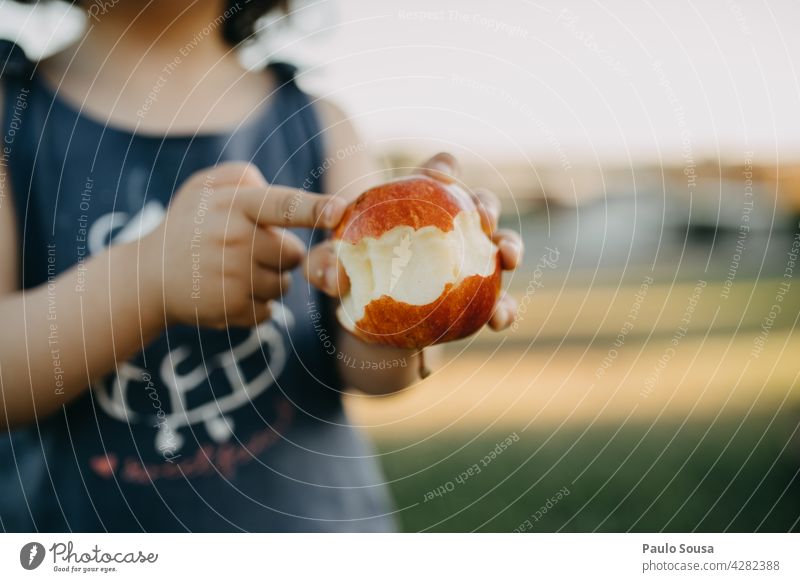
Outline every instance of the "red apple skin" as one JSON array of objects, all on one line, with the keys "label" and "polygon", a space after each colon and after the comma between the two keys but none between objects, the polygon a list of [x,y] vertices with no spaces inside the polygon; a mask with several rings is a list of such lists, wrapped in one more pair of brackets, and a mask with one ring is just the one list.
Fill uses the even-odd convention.
[{"label": "red apple skin", "polygon": [[[492,274],[486,277],[475,275],[466,278],[457,285],[448,284],[438,299],[426,305],[412,305],[384,295],[366,304],[364,315],[355,325],[354,334],[365,342],[415,349],[463,338],[473,334],[486,324],[491,317],[500,292],[502,272],[499,250],[495,257],[496,265]],[[420,175],[393,181],[366,191],[348,208],[341,222],[334,231],[333,237],[355,245],[364,237],[378,238],[396,226],[408,226],[417,229],[434,225],[444,232],[453,231],[453,219],[460,211],[473,212],[477,209],[471,198],[456,185],[448,185]],[[483,232],[491,239],[491,227],[482,221]]]},{"label": "red apple skin", "polygon": [[412,349],[417,349],[466,337],[476,332],[488,322],[494,309],[500,291],[501,271],[498,256],[496,269],[493,275],[486,277],[475,275],[466,278],[457,286],[447,285],[439,298],[430,304],[419,306],[397,301],[385,295],[367,304],[364,315],[356,324],[356,335],[368,342]]},{"label": "red apple skin", "polygon": [[[356,245],[364,237],[378,238],[388,231],[398,226],[409,226],[417,230],[426,226],[435,226],[444,232],[453,231],[453,219],[461,211],[476,211],[474,200],[456,184],[446,184],[425,176],[412,176],[391,181],[368,190],[359,196],[347,209],[340,223],[334,231],[333,237]],[[482,221],[482,227],[487,236],[492,236],[490,227]]]}]

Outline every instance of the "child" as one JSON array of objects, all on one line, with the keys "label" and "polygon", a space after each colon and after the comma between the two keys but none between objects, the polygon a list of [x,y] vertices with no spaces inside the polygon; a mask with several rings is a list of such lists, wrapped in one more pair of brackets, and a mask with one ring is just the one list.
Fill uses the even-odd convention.
[{"label": "child", "polygon": [[[394,529],[393,511],[376,462],[364,440],[343,414],[340,395],[346,387],[377,395],[397,391],[417,381],[416,352],[364,344],[336,327],[328,301],[348,285],[323,235],[339,222],[347,202],[375,180],[358,137],[339,109],[301,93],[287,65],[246,72],[234,50],[251,36],[255,21],[277,1],[120,0],[114,3],[82,3],[89,16],[84,34],[67,49],[37,64],[27,61],[16,46],[9,46],[2,71],[4,128],[0,189],[0,322],[0,396],[0,527],[6,531],[381,531]],[[515,233],[499,232],[496,237],[507,270],[518,262],[522,245]],[[452,158],[442,153],[421,170],[445,181],[455,172]],[[510,324],[516,307],[506,297],[499,302],[490,325],[498,330]],[[496,221],[497,199],[487,193],[479,194],[488,218]],[[401,362],[396,366],[342,366],[344,360]]]}]

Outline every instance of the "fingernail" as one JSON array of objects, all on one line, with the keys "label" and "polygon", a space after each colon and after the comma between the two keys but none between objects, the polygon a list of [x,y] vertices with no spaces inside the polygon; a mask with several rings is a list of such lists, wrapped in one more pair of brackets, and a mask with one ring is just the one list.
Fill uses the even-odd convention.
[{"label": "fingernail", "polygon": [[323,213],[323,220],[324,226],[331,228],[335,227],[340,220],[345,208],[345,202],[338,198],[331,198],[326,204]]},{"label": "fingernail", "polygon": [[325,287],[329,292],[333,293],[337,292],[338,280],[338,275],[336,267],[329,267],[325,270],[324,277],[324,283]]},{"label": "fingernail", "polygon": [[437,160],[431,164],[431,167],[436,170],[445,173],[449,173],[451,170],[451,166],[443,161]]},{"label": "fingernail", "polygon": [[507,239],[505,239],[500,242],[499,247],[506,252],[513,254],[515,258],[518,258],[521,251],[521,246],[517,243]]},{"label": "fingernail", "polygon": [[319,268],[314,272],[315,279],[318,283],[319,284],[325,284],[325,273],[323,269]]},{"label": "fingernail", "polygon": [[495,323],[499,329],[503,329],[508,326],[509,320],[509,314],[507,309],[503,308],[499,308],[495,315]]},{"label": "fingernail", "polygon": [[453,168],[448,164],[440,161],[437,161],[429,165],[429,169],[434,171],[436,173],[436,177],[441,180],[450,183],[456,180],[454,178],[452,175]]}]

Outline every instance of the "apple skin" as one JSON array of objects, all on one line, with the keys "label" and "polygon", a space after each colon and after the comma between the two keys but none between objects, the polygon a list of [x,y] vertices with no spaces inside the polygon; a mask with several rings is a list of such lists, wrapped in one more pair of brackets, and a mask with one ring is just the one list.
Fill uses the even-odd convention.
[{"label": "apple skin", "polygon": [[[365,342],[415,349],[463,338],[475,333],[487,323],[492,314],[500,293],[502,270],[499,250],[495,255],[495,270],[488,276],[474,275],[466,277],[457,284],[449,283],[437,299],[427,305],[412,305],[384,295],[366,304],[363,316],[350,331]],[[397,226],[410,226],[416,230],[428,226],[435,226],[446,233],[454,229],[453,219],[461,212],[477,212],[477,208],[472,198],[455,184],[446,184],[426,176],[415,176],[394,180],[366,191],[348,207],[339,225],[334,230],[332,238],[356,245],[365,237],[378,238]],[[481,227],[485,235],[491,240],[492,226],[482,220]]]},{"label": "apple skin", "polygon": [[364,317],[356,323],[355,335],[368,342],[410,349],[417,349],[466,337],[476,332],[486,324],[490,318],[499,295],[501,275],[498,258],[498,267],[493,275],[486,277],[478,275],[468,277],[456,286],[448,284],[439,298],[432,303],[423,306],[411,305],[384,295],[365,306]]},{"label": "apple skin", "polygon": [[[333,233],[333,238],[355,244],[365,237],[378,238],[386,232],[398,226],[409,226],[417,230],[426,226],[435,226],[444,232],[453,231],[453,220],[460,211],[477,211],[474,201],[466,192],[455,184],[445,184],[435,179],[424,176],[413,176],[394,180],[368,190],[359,196],[347,209],[341,221]],[[491,238],[491,226],[482,221],[482,227],[486,235]]]}]

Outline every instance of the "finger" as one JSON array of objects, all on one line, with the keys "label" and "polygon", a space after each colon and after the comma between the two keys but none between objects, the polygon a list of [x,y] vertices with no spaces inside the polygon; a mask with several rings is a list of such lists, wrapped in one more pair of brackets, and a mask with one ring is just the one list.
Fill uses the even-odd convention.
[{"label": "finger", "polygon": [[281,273],[277,271],[254,266],[252,272],[252,295],[256,302],[264,302],[281,297],[289,290],[292,280],[292,274],[288,270]]},{"label": "finger", "polygon": [[346,202],[338,196],[313,194],[302,190],[283,186],[269,185],[266,189],[258,188],[238,189],[235,195],[235,203],[239,204],[247,216],[255,223],[264,226],[302,227],[331,229],[338,225],[346,209]]},{"label": "finger", "polygon": [[280,271],[293,269],[301,263],[305,255],[306,249],[305,245],[300,238],[290,231],[277,227],[256,227],[252,241],[252,252],[253,260],[260,266]]},{"label": "finger", "polygon": [[517,303],[515,299],[504,292],[496,306],[493,314],[488,324],[490,328],[496,331],[501,331],[509,327],[513,322],[516,316],[517,308]]},{"label": "finger", "polygon": [[254,164],[246,162],[225,162],[212,168],[210,174],[216,186],[240,186],[265,187],[269,184],[260,170]]},{"label": "finger", "polygon": [[523,254],[523,243],[519,234],[515,231],[503,229],[496,232],[493,239],[501,254],[501,265],[504,270],[513,270],[521,263]]},{"label": "finger", "polygon": [[440,152],[421,165],[416,172],[423,174],[448,184],[456,182],[460,172],[459,164],[454,156],[445,152]]},{"label": "finger", "polygon": [[489,233],[496,231],[501,209],[501,205],[498,197],[491,191],[484,189],[477,189],[471,194],[481,216],[484,228],[488,228]]},{"label": "finger", "polygon": [[328,295],[334,297],[340,297],[346,294],[350,288],[350,282],[346,272],[341,264],[337,259],[334,245],[332,241],[326,241],[311,248],[306,258],[306,262],[304,266],[304,272],[309,283],[316,287]]},{"label": "finger", "polygon": [[268,301],[254,300],[252,306],[244,313],[229,317],[222,328],[227,327],[236,327],[251,328],[267,320],[271,317],[272,309],[272,302]]},{"label": "finger", "polygon": [[205,168],[191,175],[186,183],[192,183],[198,187],[208,189],[233,186],[266,187],[268,183],[259,169],[253,164],[246,162],[227,162],[218,165]]}]

